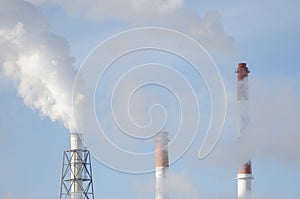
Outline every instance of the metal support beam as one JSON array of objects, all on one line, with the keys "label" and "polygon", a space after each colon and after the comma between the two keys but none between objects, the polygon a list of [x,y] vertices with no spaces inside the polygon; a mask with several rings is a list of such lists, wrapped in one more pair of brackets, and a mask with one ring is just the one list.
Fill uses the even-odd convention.
[{"label": "metal support beam", "polygon": [[[75,149],[73,150],[68,150],[64,151],[63,158],[62,174],[60,194],[60,199],[94,199],[93,183],[92,176],[91,160],[89,151],[85,149]],[[73,188],[76,187],[76,190]]]}]

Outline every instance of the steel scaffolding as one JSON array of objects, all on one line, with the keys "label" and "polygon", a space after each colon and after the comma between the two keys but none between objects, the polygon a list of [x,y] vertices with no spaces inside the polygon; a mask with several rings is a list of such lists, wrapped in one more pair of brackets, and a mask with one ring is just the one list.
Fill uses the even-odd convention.
[{"label": "steel scaffolding", "polygon": [[73,150],[68,150],[64,151],[63,158],[63,163],[60,194],[60,199],[94,199],[93,183],[92,179],[92,175],[91,160],[89,151],[85,149],[77,149]]}]

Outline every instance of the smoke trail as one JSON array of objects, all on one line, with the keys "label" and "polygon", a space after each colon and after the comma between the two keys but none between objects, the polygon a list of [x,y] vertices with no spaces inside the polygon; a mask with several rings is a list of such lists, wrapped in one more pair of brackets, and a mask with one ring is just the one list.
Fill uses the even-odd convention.
[{"label": "smoke trail", "polygon": [[[201,187],[201,185],[199,185],[194,181],[189,176],[188,172],[184,171],[177,171],[179,172],[170,171],[167,176],[166,181],[166,185],[165,189],[167,189],[170,195],[170,198],[175,199],[189,198],[191,199],[206,198],[208,197],[204,197],[204,191]],[[132,186],[136,195],[137,196],[133,198],[141,198],[150,199],[155,198],[154,193],[155,182],[154,178],[150,178],[150,179],[142,181],[141,179],[137,180],[133,181],[133,182]]]},{"label": "smoke trail", "polygon": [[[14,83],[19,96],[23,99],[24,103],[31,108],[38,110],[42,116],[47,116],[53,121],[59,121],[63,123],[64,127],[74,133],[76,126],[73,116],[72,105],[72,93],[73,81],[75,76],[75,72],[73,68],[74,58],[69,55],[69,47],[65,39],[51,32],[47,21],[43,16],[39,9],[27,2],[19,0],[2,0],[0,3],[0,68],[5,77],[11,79]],[[83,98],[82,94],[76,92],[75,99],[75,103],[80,102]]]},{"label": "smoke trail", "polygon": [[173,172],[170,172],[170,173],[167,180],[168,186],[168,188],[171,194],[171,198],[176,199],[187,198],[194,199],[201,198],[203,194],[199,191],[201,190],[196,183],[191,180],[188,174],[181,172],[177,173]]},{"label": "smoke trail", "polygon": [[32,199],[36,198],[33,196],[25,195],[27,196],[23,195],[22,196],[12,193],[9,192],[3,195],[0,195],[0,199],[20,199],[18,198],[27,199]]},{"label": "smoke trail", "polygon": [[113,0],[109,1],[103,0],[86,0],[88,1],[73,0],[71,6],[68,0],[28,0],[37,5],[45,3],[51,4],[62,7],[69,15],[97,23],[110,20],[114,23],[116,20],[132,27],[151,26],[168,28],[177,30],[185,33],[191,36],[201,43],[205,47],[223,55],[231,55],[235,51],[234,46],[234,40],[224,29],[219,12],[215,10],[211,10],[201,15],[192,9],[188,8],[188,2],[183,0],[144,0],[140,1],[134,0]]},{"label": "smoke trail", "polygon": [[293,167],[299,164],[300,159],[298,154],[300,137],[298,132],[299,126],[297,119],[300,109],[300,101],[294,89],[286,83],[278,83],[272,79],[264,80],[255,79],[250,81],[250,89],[249,110],[250,122],[248,131],[241,140],[241,145],[238,146],[242,151],[240,155],[244,155],[249,158],[254,157],[273,159]]},{"label": "smoke trail", "polygon": [[[274,160],[287,166],[297,169],[300,162],[299,153],[298,155],[299,148],[300,136],[299,131],[300,125],[297,121],[300,110],[300,100],[295,89],[288,83],[279,82],[270,78],[266,80],[257,78],[252,80],[250,77],[249,88],[249,116],[250,118],[248,130],[242,135],[238,142],[236,138],[236,133],[231,133],[232,132],[236,132],[237,122],[236,97],[232,97],[228,115],[227,122],[232,123],[228,130],[233,137],[219,143],[213,155],[206,161],[216,166],[228,166],[230,167],[241,164],[251,158],[260,158],[270,160]],[[235,94],[230,95],[235,96]]]}]

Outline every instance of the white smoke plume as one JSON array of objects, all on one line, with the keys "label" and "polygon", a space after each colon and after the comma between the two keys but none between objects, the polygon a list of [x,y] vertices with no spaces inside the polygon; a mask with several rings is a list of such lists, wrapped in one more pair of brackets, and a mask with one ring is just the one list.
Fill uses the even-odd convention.
[{"label": "white smoke plume", "polygon": [[68,0],[28,0],[37,5],[46,4],[50,4],[62,7],[69,15],[85,19],[97,23],[111,20],[113,24],[116,21],[121,22],[128,27],[134,27],[155,26],[174,29],[185,33],[194,38],[204,46],[204,47],[219,53],[222,55],[231,55],[235,51],[234,46],[234,39],[229,35],[225,31],[221,21],[221,16],[217,10],[211,10],[201,15],[192,9],[188,9],[187,2],[183,0],[113,0],[109,1],[103,0],[89,0],[85,1],[79,0],[72,1],[72,5]]},{"label": "white smoke plume", "polygon": [[269,194],[265,193],[258,193],[254,190],[252,194],[252,198],[255,199],[280,199],[280,197],[272,193],[267,193]]},{"label": "white smoke plume", "polygon": [[[68,1],[42,0],[33,0],[29,1],[15,0],[10,1],[6,0],[0,2],[1,9],[0,44],[0,63],[3,74],[7,77],[13,79],[19,95],[23,98],[25,104],[34,109],[38,109],[42,116],[47,116],[54,121],[61,121],[71,132],[75,131],[75,125],[71,103],[72,92],[72,85],[76,71],[73,70],[74,58],[69,55],[69,47],[65,39],[52,33],[46,18],[42,14],[40,10],[29,2],[36,4],[47,3],[53,3],[63,7],[68,12],[82,15],[87,18],[106,19],[117,19],[135,24],[148,25],[160,25],[181,30],[187,30],[191,36],[199,37],[200,42],[214,48],[225,47],[227,52],[232,46],[232,38],[225,33],[220,21],[220,17],[217,12],[209,12],[202,18],[195,14],[191,14],[183,9],[184,5],[184,0],[156,1],[114,1],[110,2],[96,1],[91,0],[87,2],[75,1],[70,5]],[[75,97],[75,103],[80,103],[83,97],[81,94],[77,93]]]},{"label": "white smoke plume", "polygon": [[300,111],[300,99],[293,87],[287,83],[279,82],[272,80],[267,81],[263,80],[259,81],[253,79],[250,94],[250,116],[253,124],[250,127],[249,138],[251,143],[249,147],[249,150],[253,151],[253,156],[266,157],[277,160],[289,165],[300,166],[299,148],[300,136],[299,132],[300,124],[297,119]]},{"label": "white smoke plume", "polygon": [[184,0],[127,0],[113,0],[109,1],[101,0],[84,0],[86,1],[78,0],[74,0],[71,5],[67,0],[28,0],[35,4],[52,3],[58,5],[62,7],[71,15],[83,17],[90,19],[100,20],[115,19],[127,22],[129,21],[138,20],[136,19],[139,15],[144,20],[149,19],[158,15],[161,16],[167,15],[183,7]]},{"label": "white smoke plume", "polygon": [[167,182],[168,190],[170,193],[170,198],[175,199],[179,199],[186,198],[195,199],[202,198],[203,196],[200,192],[201,188],[189,177],[189,174],[182,172],[169,172]]},{"label": "white smoke plume", "polygon": [[[72,132],[76,129],[72,108],[72,91],[75,72],[73,68],[74,58],[69,55],[69,46],[65,39],[52,33],[49,25],[39,9],[30,3],[20,0],[2,0],[0,3],[0,68],[5,77],[13,80],[19,96],[23,99],[24,103],[28,106],[39,111],[42,116],[47,116],[53,121],[60,121],[64,126]],[[75,103],[80,102],[83,97],[79,92],[75,96]]]},{"label": "white smoke plume", "polygon": [[[202,193],[203,191],[200,186],[189,177],[189,173],[182,171],[174,172],[176,171],[169,171],[167,175],[166,176],[166,184],[165,191],[169,193],[169,197],[173,199],[179,199],[186,198],[195,199],[202,198],[204,194]],[[155,198],[155,189],[153,189],[155,186],[155,181],[154,176],[151,180],[145,181],[137,180],[133,182],[133,188],[136,194],[136,198],[141,198],[150,199]]]},{"label": "white smoke plume", "polygon": [[22,199],[20,198],[25,199],[33,199],[36,197],[22,195],[22,196],[11,193],[6,193],[8,194],[0,195],[0,199]]},{"label": "white smoke plume", "polygon": [[[250,159],[254,159],[254,163],[256,158],[275,161],[294,169],[298,169],[300,164],[299,151],[300,133],[299,135],[300,123],[297,122],[300,109],[300,99],[295,89],[287,81],[285,83],[270,79],[269,80],[249,77],[249,123],[248,130],[241,136],[239,140],[236,138],[237,134],[237,111],[236,94],[231,94],[232,98],[229,106],[229,110],[227,120],[231,124],[225,129],[227,134],[226,137],[232,137],[228,139],[220,141],[211,155],[204,161],[212,165],[224,167],[224,166],[235,167]],[[229,131],[231,135],[227,135]]]}]

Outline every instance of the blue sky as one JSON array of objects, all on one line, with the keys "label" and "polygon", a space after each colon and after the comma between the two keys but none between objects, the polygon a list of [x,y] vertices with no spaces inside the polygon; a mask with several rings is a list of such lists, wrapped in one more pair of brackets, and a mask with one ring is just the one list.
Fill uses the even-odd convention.
[{"label": "blue sky", "polygon": [[[109,2],[91,0],[84,4],[75,0],[72,6],[67,1],[45,0],[32,0],[33,5],[40,9],[50,27],[50,31],[63,37],[69,44],[71,56],[75,57],[73,67],[78,69],[86,56],[96,45],[112,35],[131,28],[150,26],[173,28],[193,37],[205,47],[218,67],[224,80],[228,100],[228,115],[220,141],[214,153],[205,160],[198,160],[197,154],[204,135],[200,131],[188,152],[169,168],[175,181],[173,189],[177,189],[172,198],[235,198],[236,186],[236,176],[235,159],[230,148],[230,143],[234,143],[236,126],[236,122],[234,118],[235,106],[236,79],[234,71],[237,64],[242,61],[247,62],[250,69],[250,97],[253,108],[251,116],[258,127],[253,128],[256,138],[252,137],[248,148],[253,158],[253,169],[255,178],[253,186],[257,195],[254,199],[267,198],[299,198],[300,192],[297,180],[300,176],[300,160],[298,156],[300,136],[298,132],[300,128],[297,118],[300,108],[299,76],[300,72],[299,63],[300,3],[295,0],[281,1],[277,0],[249,1],[182,1],[171,0],[161,4],[164,9],[160,10],[147,4],[152,1],[146,1],[138,8],[126,6],[135,1]],[[43,116],[40,111],[26,106],[22,98],[15,88],[13,81],[5,76],[1,67],[0,85],[1,107],[0,119],[1,133],[0,155],[1,159],[0,175],[3,180],[0,183],[0,199],[12,199],[58,198],[59,194],[63,151],[69,148],[69,133],[60,122],[52,122],[47,116]],[[154,198],[154,173],[144,174],[129,174],[116,171],[105,166],[93,159],[94,188],[96,198]],[[191,79],[194,89],[201,89],[204,85],[198,85],[192,74],[186,78]],[[205,114],[210,112],[204,108],[209,103],[204,95],[202,106],[204,110],[204,120],[208,118]],[[198,29],[193,30],[194,26],[201,26],[204,35],[200,34]],[[17,10],[20,1],[11,3]],[[124,8],[117,8],[114,3],[120,3]],[[5,46],[0,46],[1,54]],[[193,71],[186,68],[188,74]],[[0,8],[0,14],[5,10]],[[157,0],[158,5],[163,1]],[[4,18],[9,23],[9,18]],[[2,65],[4,60],[0,59]]]}]

